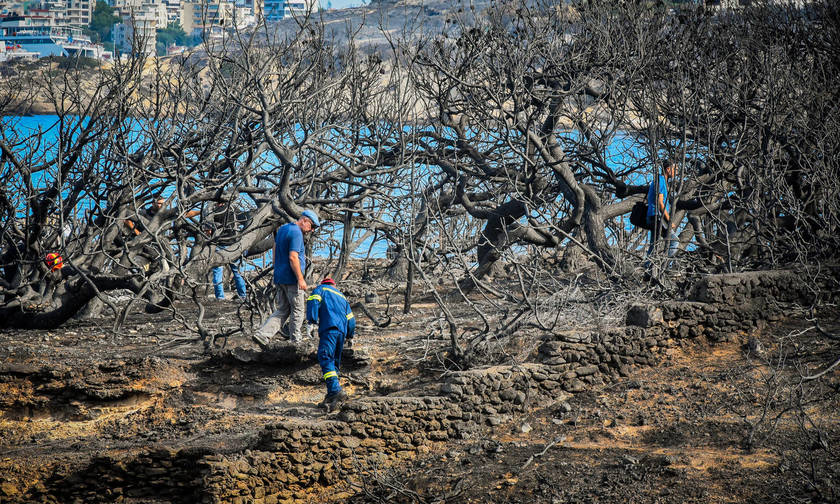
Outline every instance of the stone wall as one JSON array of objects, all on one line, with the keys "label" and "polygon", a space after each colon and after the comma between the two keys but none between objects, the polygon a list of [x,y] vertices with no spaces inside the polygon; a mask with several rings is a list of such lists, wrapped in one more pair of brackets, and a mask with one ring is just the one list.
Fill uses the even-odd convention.
[{"label": "stone wall", "polygon": [[[453,373],[437,388],[437,394],[426,397],[379,397],[354,399],[329,419],[308,423],[292,419],[267,426],[247,448],[229,453],[203,453],[193,450],[157,450],[132,457],[131,465],[114,459],[96,461],[84,472],[92,475],[63,486],[62,498],[69,502],[111,502],[124,496],[163,495],[175,502],[236,503],[272,504],[306,499],[317,489],[335,483],[341,472],[353,473],[366,464],[395,462],[412,458],[452,439],[469,439],[511,419],[526,410],[564,400],[567,396],[628,375],[634,366],[655,365],[663,351],[678,344],[679,339],[705,337],[714,342],[759,328],[766,322],[783,316],[789,303],[809,304],[816,296],[837,293],[837,271],[818,282],[809,282],[806,276],[789,272],[772,272],[709,276],[697,283],[688,300],[634,306],[628,311],[626,327],[546,336],[532,362],[516,366],[503,366]],[[111,494],[96,493],[97,488],[109,488]]]},{"label": "stone wall", "polygon": [[764,304],[768,302],[787,303],[796,303],[806,306],[810,306],[818,295],[831,295],[838,291],[838,280],[840,280],[840,268],[828,268],[818,273],[802,270],[798,271],[786,270],[749,272],[733,274],[708,275],[699,280],[694,286],[690,295],[690,300],[705,303],[721,304],[737,307],[753,303]]},{"label": "stone wall", "polygon": [[702,336],[712,341],[725,341],[739,334],[745,334],[761,328],[768,322],[778,321],[794,308],[811,306],[815,301],[828,299],[840,293],[840,268],[825,269],[818,275],[802,271],[772,271],[714,275],[703,277],[693,287],[688,300],[635,305],[629,309],[626,320],[627,326],[643,328],[646,337],[669,338],[693,338]]}]

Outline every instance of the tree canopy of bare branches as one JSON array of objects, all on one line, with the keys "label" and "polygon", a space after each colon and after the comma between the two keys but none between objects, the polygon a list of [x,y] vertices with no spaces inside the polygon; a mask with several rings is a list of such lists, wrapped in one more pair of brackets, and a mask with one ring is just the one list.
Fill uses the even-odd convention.
[{"label": "tree canopy of bare branches", "polygon": [[[627,222],[633,204],[644,199],[662,158],[674,159],[679,167],[669,195],[680,243],[676,264],[734,269],[836,259],[838,247],[838,102],[838,10],[831,2],[727,9],[688,6],[677,9],[639,3],[506,1],[463,19],[453,14],[441,32],[384,30],[382,42],[368,48],[353,39],[331,40],[317,19],[302,20],[298,33],[278,40],[268,28],[236,33],[191,55],[165,60],[130,59],[93,72],[52,66],[17,73],[0,100],[0,112],[10,116],[23,88],[49,102],[58,117],[51,131],[26,131],[6,116],[0,136],[0,255],[0,327],[56,327],[108,290],[127,289],[153,309],[171,309],[172,300],[181,295],[201,305],[199,286],[209,268],[270,250],[274,230],[309,207],[317,208],[327,224],[320,249],[340,251],[339,270],[354,249],[373,240],[396,252],[408,271],[408,282],[450,274],[464,294],[474,289],[536,311],[528,293],[555,294],[553,263],[537,259],[550,255],[582,255],[611,279],[640,276],[646,237]],[[216,207],[237,215],[234,235],[217,232],[208,222]],[[495,288],[488,279],[503,266],[521,294]],[[43,260],[49,252],[61,254],[65,267],[55,271]],[[203,334],[201,315],[186,324]],[[157,199],[165,200],[159,211],[149,210]]]}]

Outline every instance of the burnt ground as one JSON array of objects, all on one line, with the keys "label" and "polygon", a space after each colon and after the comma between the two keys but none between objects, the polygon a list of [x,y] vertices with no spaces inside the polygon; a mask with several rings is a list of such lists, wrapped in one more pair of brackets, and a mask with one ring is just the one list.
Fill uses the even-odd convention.
[{"label": "burnt ground", "polygon": [[[824,369],[840,355],[840,344],[816,330],[804,312],[791,312],[785,322],[713,346],[695,339],[667,352],[657,367],[636,369],[624,380],[559,398],[557,402],[494,428],[482,438],[454,441],[408,463],[376,469],[362,481],[345,482],[306,497],[313,502],[607,502],[837,502],[840,485],[840,371],[836,368],[819,380],[802,381],[799,376]],[[272,353],[260,353],[243,334],[233,335],[207,355],[201,342],[169,314],[132,313],[117,335],[111,331],[112,320],[75,321],[56,331],[4,331],[0,340],[0,502],[25,502],[34,490],[42,491],[99,455],[131,453],[152,447],[204,447],[219,452],[234,452],[248,446],[266,424],[280,418],[317,419],[326,414],[315,405],[324,394],[313,342],[300,349],[281,345]],[[420,392],[445,372],[434,352],[446,342],[430,337],[441,320],[434,303],[420,300],[409,315],[398,315],[387,329],[375,328],[361,315],[354,350],[345,356],[344,383],[352,397]],[[208,324],[224,328],[249,315],[241,303],[207,300]],[[824,331],[840,335],[840,311],[831,307],[819,313]],[[526,336],[518,348],[532,348]]]},{"label": "burnt ground", "polygon": [[[497,429],[486,438],[451,447],[446,453],[433,455],[408,470],[386,472],[360,493],[352,502],[416,502],[435,502],[444,495],[446,502],[546,503],[785,502],[837,502],[840,430],[840,379],[836,370],[827,387],[804,385],[779,365],[780,352],[794,335],[811,326],[800,319],[788,321],[758,337],[766,346],[760,358],[738,343],[719,344],[713,347],[695,343],[671,352],[659,367],[640,369],[624,381],[581,393]],[[838,345],[815,338],[800,338],[794,345],[802,351],[800,357],[814,365],[831,363],[838,355]],[[807,413],[814,423],[807,436],[801,428],[802,415],[790,402],[814,400]],[[406,491],[412,498],[397,497]]]}]

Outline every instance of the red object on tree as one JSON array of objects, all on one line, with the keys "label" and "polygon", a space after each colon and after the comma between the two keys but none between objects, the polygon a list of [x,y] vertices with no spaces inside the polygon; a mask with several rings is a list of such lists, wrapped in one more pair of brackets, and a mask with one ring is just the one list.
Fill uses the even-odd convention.
[{"label": "red object on tree", "polygon": [[50,268],[51,271],[57,271],[63,268],[63,259],[61,255],[57,253],[47,253],[45,260],[46,265]]}]

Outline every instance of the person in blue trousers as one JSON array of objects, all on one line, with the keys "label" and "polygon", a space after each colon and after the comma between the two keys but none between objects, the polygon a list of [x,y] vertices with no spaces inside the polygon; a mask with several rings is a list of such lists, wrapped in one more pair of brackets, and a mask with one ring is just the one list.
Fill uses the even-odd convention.
[{"label": "person in blue trousers", "polygon": [[647,212],[646,217],[650,233],[650,244],[646,254],[645,268],[650,270],[651,264],[649,256],[653,253],[658,239],[665,237],[668,242],[668,258],[675,256],[679,240],[675,234],[676,222],[672,222],[668,207],[668,181],[674,178],[677,166],[674,161],[667,159],[662,162],[662,174],[658,176],[656,181],[652,182],[649,187],[647,199]]},{"label": "person in blue trousers", "polygon": [[326,385],[327,393],[321,404],[330,412],[335,410],[339,405],[347,399],[347,394],[342,389],[339,382],[339,370],[341,355],[345,341],[353,338],[355,331],[355,318],[347,299],[337,288],[334,281],[330,278],[325,278],[312,292],[306,303],[306,317],[309,323],[318,325],[319,342],[317,356]]},{"label": "person in blue trousers", "polygon": [[[241,276],[237,262],[232,262],[228,265],[231,271],[234,283],[235,289],[240,300],[244,300],[246,297],[246,284],[242,276]],[[225,295],[223,283],[223,266],[217,266],[212,269],[212,279],[214,287],[215,299],[225,300]]]},{"label": "person in blue trousers", "polygon": [[[208,228],[213,237],[218,243],[217,250],[225,251],[236,243],[238,230],[237,216],[229,201],[216,202],[211,216],[212,224]],[[246,284],[239,271],[239,259],[228,264],[231,271],[236,292],[240,300],[244,300],[246,296]],[[223,283],[223,266],[212,267],[212,280],[216,299],[225,300],[225,295]]]}]

